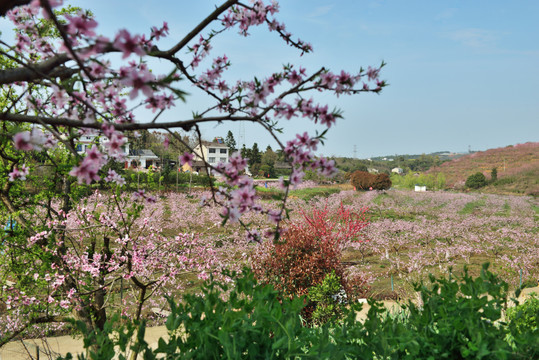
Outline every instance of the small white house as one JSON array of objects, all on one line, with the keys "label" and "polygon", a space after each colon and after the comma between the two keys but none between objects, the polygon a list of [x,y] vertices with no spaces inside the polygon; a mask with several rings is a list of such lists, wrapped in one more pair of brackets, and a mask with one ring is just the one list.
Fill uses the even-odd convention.
[{"label": "small white house", "polygon": [[426,186],[422,185],[417,185],[416,183],[415,187],[415,191],[418,192],[426,192]]},{"label": "small white house", "polygon": [[399,167],[396,167],[392,169],[391,172],[394,173],[399,174],[399,175],[403,174],[403,169]]},{"label": "small white house", "polygon": [[159,162],[159,157],[154,154],[152,150],[146,149],[142,149],[140,150],[131,150],[127,158],[127,168],[139,169],[140,170],[144,169],[148,169],[152,166],[157,166]]}]

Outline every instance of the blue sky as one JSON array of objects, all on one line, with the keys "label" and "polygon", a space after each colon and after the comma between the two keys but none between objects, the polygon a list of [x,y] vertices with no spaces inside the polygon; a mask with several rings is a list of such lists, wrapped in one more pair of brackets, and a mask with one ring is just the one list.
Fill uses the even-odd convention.
[{"label": "blue sky", "polygon": [[[426,153],[445,150],[450,151],[482,150],[530,141],[539,141],[539,1],[437,1],[283,0],[277,18],[286,23],[290,32],[313,45],[314,53],[299,57],[299,53],[283,44],[274,33],[269,33],[264,29],[254,30],[248,39],[229,31],[215,40],[213,56],[225,54],[231,59],[233,67],[227,76],[246,80],[255,76],[262,77],[279,70],[283,63],[300,64],[313,71],[324,65],[335,71],[345,70],[356,71],[362,66],[377,65],[383,60],[387,63],[381,76],[391,84],[380,95],[370,94],[336,98],[328,95],[316,99],[343,110],[345,119],[330,129],[324,146],[318,150],[325,155],[354,156],[354,147],[359,158],[382,155]],[[220,2],[202,0],[198,1],[81,0],[70,3],[83,7],[90,7],[100,24],[98,31],[112,37],[116,30],[123,27],[137,33],[148,33],[151,26],[167,21],[171,29],[168,41],[178,40]],[[191,94],[185,104],[179,103],[166,119],[173,120],[188,118],[192,111],[202,110],[207,100],[193,89],[185,87]],[[283,122],[285,140],[298,132],[320,130],[305,120]],[[261,148],[274,144],[258,129],[245,125],[245,138],[247,147],[256,141]],[[238,139],[239,127],[236,123],[204,127],[205,137],[223,136],[231,129]]]}]

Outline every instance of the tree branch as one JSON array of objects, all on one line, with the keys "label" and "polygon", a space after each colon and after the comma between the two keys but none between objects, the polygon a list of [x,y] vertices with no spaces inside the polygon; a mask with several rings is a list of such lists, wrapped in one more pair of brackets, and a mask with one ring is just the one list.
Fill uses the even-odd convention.
[{"label": "tree branch", "polygon": [[11,84],[11,83],[24,81],[31,82],[37,80],[42,79],[44,74],[50,77],[65,77],[73,74],[78,71],[66,68],[56,68],[70,60],[67,54],[62,53],[44,61],[34,64],[12,69],[0,70],[0,84]]},{"label": "tree branch", "polygon": [[20,6],[27,5],[32,1],[30,0],[5,0],[0,3],[0,16],[5,16],[7,12],[15,7]]},{"label": "tree branch", "polygon": [[[113,124],[114,128],[119,131],[149,130],[150,129],[164,129],[181,128],[188,131],[197,124],[208,122],[233,121],[248,121],[257,122],[258,118],[250,116],[216,116],[212,117],[199,118],[169,122],[157,123],[131,123]],[[87,124],[80,120],[76,120],[65,118],[54,118],[39,116],[34,116],[18,114],[0,114],[0,120],[6,121],[10,121],[15,123],[46,124],[54,126],[63,126],[73,128],[88,128],[101,130],[103,124],[98,122]]]},{"label": "tree branch", "polygon": [[8,336],[4,337],[5,338],[0,339],[0,349],[4,345],[12,340],[27,329],[29,327],[33,325],[38,324],[57,322],[65,322],[69,321],[69,318],[61,316],[43,316],[36,318],[32,319],[29,321],[22,327],[18,329]]},{"label": "tree branch", "polygon": [[166,55],[171,56],[175,54],[185,46],[194,38],[209,24],[216,19],[219,15],[238,2],[238,0],[229,0],[217,8],[188,34],[177,44],[173,47],[167,51],[163,52]]}]

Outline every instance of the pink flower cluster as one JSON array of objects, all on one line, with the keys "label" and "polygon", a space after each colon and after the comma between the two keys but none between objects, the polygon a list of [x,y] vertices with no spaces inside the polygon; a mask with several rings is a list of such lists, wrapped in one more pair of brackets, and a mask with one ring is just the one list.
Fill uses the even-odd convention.
[{"label": "pink flower cluster", "polygon": [[25,131],[15,134],[13,138],[15,148],[19,150],[33,150],[40,151],[43,147],[47,145],[47,139],[44,133],[38,128],[34,128],[31,132],[29,131]]},{"label": "pink flower cluster", "polygon": [[9,173],[8,181],[12,182],[16,180],[26,180],[26,177],[29,173],[29,169],[24,165],[19,169],[16,165],[13,170],[13,171]]},{"label": "pink flower cluster", "polygon": [[83,183],[89,184],[93,181],[97,181],[101,178],[98,176],[98,172],[100,169],[107,161],[106,156],[101,153],[95,145],[91,149],[87,151],[86,157],[85,157],[79,166],[75,167],[68,173],[72,176],[77,177],[79,183]]}]

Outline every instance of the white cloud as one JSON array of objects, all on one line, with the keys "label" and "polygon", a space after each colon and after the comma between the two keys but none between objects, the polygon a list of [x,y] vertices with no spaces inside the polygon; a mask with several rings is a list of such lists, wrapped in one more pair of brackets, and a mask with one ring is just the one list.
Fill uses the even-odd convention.
[{"label": "white cloud", "polygon": [[436,20],[445,20],[453,18],[457,12],[457,9],[455,8],[448,8],[437,14],[435,17]]},{"label": "white cloud", "polygon": [[447,37],[464,45],[470,47],[475,48],[479,48],[484,49],[494,47],[495,43],[499,36],[498,32],[475,28],[468,28],[454,31],[447,34]]},{"label": "white cloud", "polygon": [[308,18],[314,18],[327,15],[331,10],[334,6],[335,5],[325,5],[327,6],[322,6],[316,7],[313,11],[308,14],[307,15]]}]

